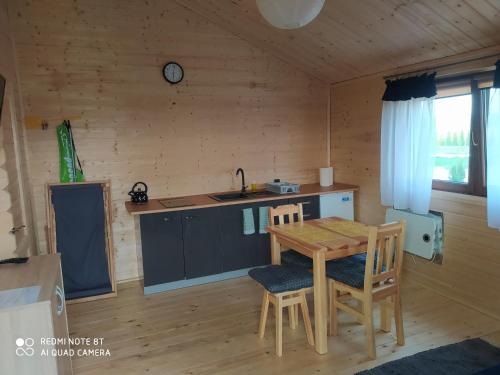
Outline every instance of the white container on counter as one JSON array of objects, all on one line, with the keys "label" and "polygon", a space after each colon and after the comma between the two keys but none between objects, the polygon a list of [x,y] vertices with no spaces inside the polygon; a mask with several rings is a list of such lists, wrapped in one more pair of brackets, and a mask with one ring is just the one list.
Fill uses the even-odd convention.
[{"label": "white container on counter", "polygon": [[325,187],[332,186],[333,184],[333,168],[331,167],[324,167],[326,168],[321,168],[319,169],[320,175],[320,186]]}]

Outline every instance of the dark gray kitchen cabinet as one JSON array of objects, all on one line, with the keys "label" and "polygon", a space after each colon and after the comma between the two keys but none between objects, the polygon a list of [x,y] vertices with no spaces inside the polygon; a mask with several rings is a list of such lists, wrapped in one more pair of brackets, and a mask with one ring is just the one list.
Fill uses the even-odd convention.
[{"label": "dark gray kitchen cabinet", "polygon": [[140,223],[142,247],[142,251],[144,278],[144,285],[148,286],[170,282],[184,279],[185,275],[184,266],[183,240],[182,225],[179,212],[171,212],[167,213],[149,214],[140,216]]},{"label": "dark gray kitchen cabinet", "polygon": [[[223,271],[225,272],[268,264],[270,263],[270,243],[269,234],[265,233],[263,234],[259,233],[259,207],[276,206],[289,203],[287,199],[272,201],[266,201],[254,203],[223,206],[220,209],[221,236],[223,260]],[[243,210],[247,208],[252,208],[255,228],[255,233],[250,235],[243,234]]]},{"label": "dark gray kitchen cabinet", "polygon": [[257,262],[255,261],[258,242],[258,219],[254,220],[256,227],[256,233],[251,235],[243,235],[243,210],[247,208],[252,208],[255,216],[259,211],[254,209],[253,205],[249,204],[239,204],[235,205],[225,206],[221,207],[221,234],[223,261],[223,271],[226,272],[253,266]]},{"label": "dark gray kitchen cabinet", "polygon": [[293,204],[302,203],[303,209],[304,220],[318,219],[320,216],[319,198],[318,194],[313,196],[307,196],[295,198],[290,198],[288,203]]},{"label": "dark gray kitchen cabinet", "polygon": [[[187,279],[190,279],[263,265],[270,264],[270,235],[266,233],[259,233],[259,207],[275,207],[280,205],[302,203],[305,220],[319,218],[319,196],[308,196],[307,197],[287,198],[265,201],[206,208],[183,210],[172,212],[140,215],[140,221],[145,287]],[[244,208],[252,208],[256,233],[250,235],[243,235],[243,212]]]},{"label": "dark gray kitchen cabinet", "polygon": [[[270,238],[270,234],[266,233],[258,236],[257,252],[259,256],[260,261],[258,265],[263,265],[271,263],[271,253]],[[258,203],[260,207],[263,203],[266,203],[265,206],[270,206],[275,207],[288,204],[288,199],[282,199],[278,200],[274,200],[269,202]]]},{"label": "dark gray kitchen cabinet", "polygon": [[220,209],[217,207],[213,208],[207,208],[187,210],[181,212],[182,226],[182,235],[184,247],[185,275],[187,279],[199,277],[221,273],[223,268],[220,234]]}]

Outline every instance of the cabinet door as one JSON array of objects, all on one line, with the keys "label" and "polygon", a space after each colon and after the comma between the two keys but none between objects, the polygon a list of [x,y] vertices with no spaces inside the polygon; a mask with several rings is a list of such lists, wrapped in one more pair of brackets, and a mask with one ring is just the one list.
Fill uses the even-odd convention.
[{"label": "cabinet door", "polygon": [[[59,352],[69,351],[70,347],[68,340],[69,337],[68,330],[65,297],[61,271],[59,268],[58,272],[58,276],[54,285],[50,306],[51,310],[53,331],[53,338],[60,339],[55,346]],[[69,375],[73,374],[72,368],[71,357],[63,355],[57,357],[57,366],[58,370],[57,374],[62,375]]]},{"label": "cabinet door", "polygon": [[351,191],[349,192],[343,192],[321,195],[320,198],[320,213],[321,217],[339,217],[343,218],[347,220],[354,220],[353,192]]},{"label": "cabinet door", "polygon": [[243,210],[247,208],[252,208],[251,204],[224,206],[220,208],[221,220],[221,235],[222,253],[223,271],[226,272],[240,269],[250,267],[254,265],[253,255],[258,245],[257,237],[259,236],[258,231],[258,218],[255,217],[255,210],[253,210],[256,233],[249,235],[243,234]]},{"label": "cabinet door", "polygon": [[185,270],[182,239],[182,227],[180,219],[180,214],[177,212],[168,212],[170,213],[146,214],[140,216],[140,220],[144,277],[144,285],[148,286],[180,280],[185,278]]},{"label": "cabinet door", "polygon": [[207,208],[183,211],[181,215],[182,220],[184,251],[186,278],[195,278],[220,273],[222,272],[222,252],[220,248],[220,242],[219,207],[216,208]]},{"label": "cabinet door", "polygon": [[[264,234],[259,234],[259,206],[267,206],[266,202],[258,203],[226,206],[221,208],[221,234],[223,257],[223,272],[247,268],[268,263],[268,255],[262,247],[261,238]],[[243,234],[243,210],[247,208],[252,209],[255,229],[255,233],[250,235]]]},{"label": "cabinet door", "polygon": [[[270,236],[267,232],[266,234],[261,234],[258,238],[258,245],[257,247],[258,251],[257,255],[258,259],[256,265],[263,265],[271,263],[271,249]],[[262,206],[262,205],[275,207],[288,204],[288,199],[283,199],[279,200],[276,200],[265,202],[260,203],[257,205]]]},{"label": "cabinet door", "polygon": [[315,195],[316,196],[310,196],[294,198],[289,199],[289,203],[292,204],[302,203],[303,207],[303,212],[304,220],[316,219],[320,217],[319,202],[319,197]]},{"label": "cabinet door", "polygon": [[[282,200],[258,202],[255,203],[226,206],[220,208],[221,217],[220,221],[221,225],[221,235],[223,258],[223,271],[225,272],[257,266],[261,265],[270,264],[271,260],[270,253],[270,237],[268,233],[259,234],[259,225],[260,221],[259,212],[260,207],[276,206],[289,203],[287,199]],[[251,235],[247,235],[243,234],[243,209],[252,207],[255,229],[255,233]]]}]

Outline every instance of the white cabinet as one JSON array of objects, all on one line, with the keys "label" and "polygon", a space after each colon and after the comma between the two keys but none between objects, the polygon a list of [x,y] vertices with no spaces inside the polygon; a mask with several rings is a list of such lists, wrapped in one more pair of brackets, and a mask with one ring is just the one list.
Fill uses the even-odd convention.
[{"label": "white cabinet", "polygon": [[72,375],[71,359],[69,352],[68,330],[60,261],[59,255],[44,255],[30,258],[26,264],[16,264],[0,265],[0,374],[33,375]]},{"label": "white cabinet", "polygon": [[353,195],[353,191],[346,192],[340,192],[324,194],[320,195],[320,218],[329,217],[334,217],[332,216],[343,218],[349,220],[354,220],[354,212]]}]

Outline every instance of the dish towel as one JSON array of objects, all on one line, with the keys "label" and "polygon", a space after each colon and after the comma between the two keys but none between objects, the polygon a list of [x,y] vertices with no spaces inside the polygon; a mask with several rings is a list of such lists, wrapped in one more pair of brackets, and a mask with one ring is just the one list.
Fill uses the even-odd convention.
[{"label": "dish towel", "polygon": [[259,234],[263,234],[267,233],[266,228],[268,227],[269,223],[268,211],[269,207],[267,206],[263,206],[265,207],[259,207]]},{"label": "dish towel", "polygon": [[255,226],[254,221],[253,212],[252,208],[247,208],[242,210],[243,212],[243,234],[246,235],[250,235],[255,233]]}]

